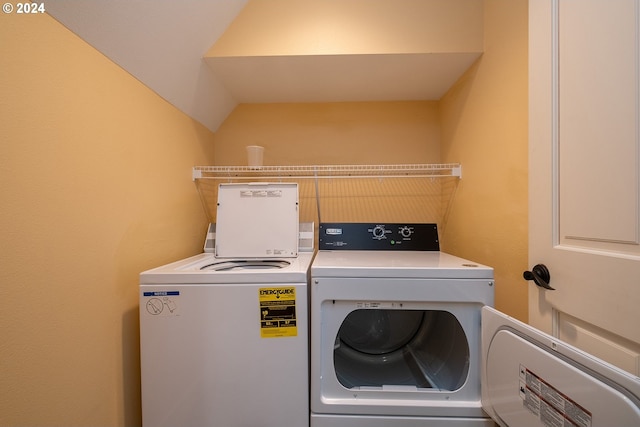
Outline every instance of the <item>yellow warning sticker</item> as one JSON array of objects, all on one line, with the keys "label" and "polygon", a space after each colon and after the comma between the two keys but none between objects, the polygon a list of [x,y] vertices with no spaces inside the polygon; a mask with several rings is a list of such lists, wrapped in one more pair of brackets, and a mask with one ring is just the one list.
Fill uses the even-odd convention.
[{"label": "yellow warning sticker", "polygon": [[286,337],[297,336],[296,304],[295,287],[279,287],[277,288],[259,288],[260,315],[260,329],[262,338]]}]

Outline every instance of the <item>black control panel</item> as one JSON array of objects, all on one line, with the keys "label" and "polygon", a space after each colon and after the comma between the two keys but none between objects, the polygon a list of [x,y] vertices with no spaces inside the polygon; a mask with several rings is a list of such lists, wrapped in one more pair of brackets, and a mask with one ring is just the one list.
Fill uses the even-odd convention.
[{"label": "black control panel", "polygon": [[414,251],[440,251],[439,244],[437,225],[429,223],[320,223],[319,230],[319,250],[391,250]]}]

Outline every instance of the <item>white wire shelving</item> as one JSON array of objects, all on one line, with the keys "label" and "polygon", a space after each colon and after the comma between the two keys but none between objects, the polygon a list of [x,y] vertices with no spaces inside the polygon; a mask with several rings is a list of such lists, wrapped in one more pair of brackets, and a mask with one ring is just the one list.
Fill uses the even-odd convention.
[{"label": "white wire shelving", "polygon": [[287,178],[306,179],[335,178],[373,178],[392,177],[396,178],[407,177],[423,177],[427,178],[450,177],[462,178],[462,169],[460,163],[446,163],[442,164],[408,164],[386,165],[334,165],[282,166],[263,166],[259,167],[243,166],[193,166],[192,180],[205,179],[223,179],[246,180],[260,178],[267,178],[283,179]]},{"label": "white wire shelving", "polygon": [[462,166],[458,163],[436,164],[341,165],[257,166],[193,166],[192,177],[210,222],[215,222],[217,214],[217,200],[219,184],[225,183],[297,182],[299,186],[300,210],[301,221],[319,223],[323,221],[370,222],[374,221],[395,222],[435,222],[443,230],[447,221],[455,192],[462,175]]}]

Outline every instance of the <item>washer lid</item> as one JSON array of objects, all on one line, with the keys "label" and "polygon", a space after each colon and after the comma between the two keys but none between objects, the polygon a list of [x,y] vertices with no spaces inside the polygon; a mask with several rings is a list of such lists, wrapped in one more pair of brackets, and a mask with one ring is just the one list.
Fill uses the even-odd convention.
[{"label": "washer lid", "polygon": [[501,425],[522,427],[546,425],[571,425],[592,427],[623,426],[640,426],[640,379],[574,347],[488,307],[482,307],[482,406],[489,415]]},{"label": "washer lid", "polygon": [[298,231],[299,221],[298,198],[298,183],[250,183],[248,184],[220,184],[218,192],[217,217],[215,255],[220,258],[273,258],[296,257],[298,253]]}]

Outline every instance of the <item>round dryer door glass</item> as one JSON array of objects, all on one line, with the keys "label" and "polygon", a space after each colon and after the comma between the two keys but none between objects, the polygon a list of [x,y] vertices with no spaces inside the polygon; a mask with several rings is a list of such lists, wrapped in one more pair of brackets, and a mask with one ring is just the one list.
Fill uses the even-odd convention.
[{"label": "round dryer door glass", "polygon": [[352,312],[345,318],[336,336],[334,348],[334,366],[338,380],[345,388],[366,387],[401,386],[415,387],[417,389],[435,389],[451,391],[457,390],[464,384],[468,375],[470,351],[468,342],[463,329],[456,317],[449,312],[432,310],[402,310],[360,309]]},{"label": "round dryer door glass", "polygon": [[340,328],[339,337],[347,346],[356,351],[364,354],[377,355],[388,354],[400,349],[409,343],[422,323],[423,315],[422,311],[378,310],[355,310],[346,318]]}]

